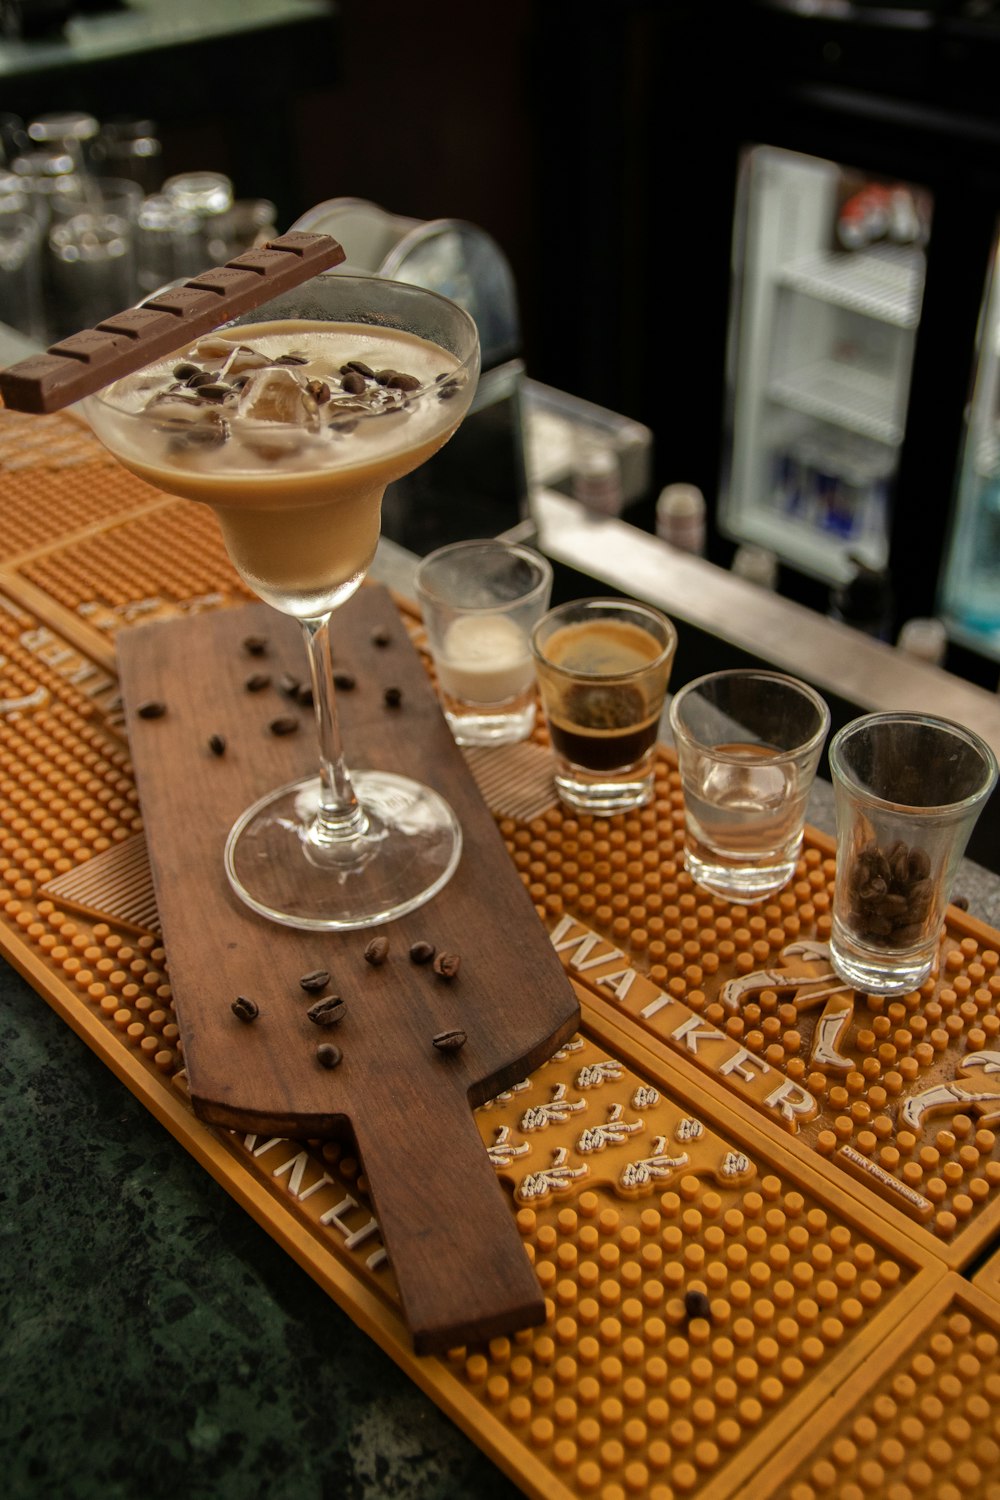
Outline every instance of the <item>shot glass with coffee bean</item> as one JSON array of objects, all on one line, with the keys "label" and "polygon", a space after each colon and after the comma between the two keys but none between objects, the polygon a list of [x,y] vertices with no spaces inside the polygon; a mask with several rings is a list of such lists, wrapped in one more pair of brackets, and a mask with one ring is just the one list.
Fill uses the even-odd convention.
[{"label": "shot glass with coffee bean", "polygon": [[920,986],[933,967],[953,877],[977,819],[997,780],[997,763],[992,751],[976,734],[956,723],[916,713],[886,713],[863,716],[844,727],[832,740],[829,758],[835,793],[838,843],[831,949],[833,965],[840,977],[860,990],[879,995],[907,993]]}]

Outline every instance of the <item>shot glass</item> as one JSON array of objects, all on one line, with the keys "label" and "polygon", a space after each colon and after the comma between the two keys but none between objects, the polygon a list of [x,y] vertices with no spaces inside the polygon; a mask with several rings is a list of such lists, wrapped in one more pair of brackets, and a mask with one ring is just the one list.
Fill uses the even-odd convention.
[{"label": "shot glass", "polygon": [[564,604],[550,611],[536,626],[531,641],[540,693],[555,757],[555,783],[562,801],[578,811],[602,816],[627,811],[651,801],[654,784],[653,753],[677,642],[675,626],[655,608],[626,600],[593,598]]},{"label": "shot glass", "polygon": [[525,547],[497,540],[485,539],[454,543],[431,552],[417,567],[416,589],[438,678],[444,714],[457,742],[462,745],[501,745],[526,739],[534,728],[536,709],[534,671],[529,642],[531,630],[547,609],[552,585],[552,568],[544,557]]},{"label": "shot glass", "polygon": [[841,729],[830,744],[830,765],[836,805],[837,863],[831,941],[831,960],[838,975],[859,990],[878,995],[907,993],[919,987],[933,967],[953,878],[969,837],[997,779],[997,761],[990,747],[977,735],[959,724],[917,713],[882,713],[863,716]]},{"label": "shot glass", "polygon": [[708,674],[690,682],[672,698],[669,716],[678,756],[685,810],[685,864],[692,877],[708,891],[736,903],[755,903],[771,897],[791,880],[801,848],[806,806],[830,723],[829,707],[816,691],[790,676],[762,670],[736,669]]}]

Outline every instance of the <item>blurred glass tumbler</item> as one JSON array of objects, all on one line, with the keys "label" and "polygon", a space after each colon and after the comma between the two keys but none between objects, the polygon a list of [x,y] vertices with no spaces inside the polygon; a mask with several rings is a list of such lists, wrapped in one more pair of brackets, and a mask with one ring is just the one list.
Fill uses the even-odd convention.
[{"label": "blurred glass tumbler", "polygon": [[997,780],[997,761],[989,746],[971,731],[955,723],[916,713],[882,713],[861,717],[840,730],[831,743],[830,764],[835,794],[838,844],[831,949],[832,964],[840,977],[860,990],[879,995],[910,992],[920,986],[933,968],[954,874],[979,815]]},{"label": "blurred glass tumbler", "polygon": [[642,806],[652,799],[654,787],[654,749],[678,636],[672,622],[654,608],[624,599],[578,599],[551,610],[536,627],[531,639],[536,671],[556,763],[555,782],[562,801],[580,812],[607,816]]},{"label": "blurred glass tumbler", "polygon": [[523,546],[488,539],[454,543],[431,552],[417,567],[416,588],[439,683],[444,712],[457,743],[464,745],[498,745],[525,740],[534,728],[536,705],[534,672],[529,643],[530,631],[548,608],[553,569],[542,556]]},{"label": "blurred glass tumbler", "polygon": [[784,674],[739,668],[710,674],[689,683],[672,698],[670,720],[678,755],[685,810],[685,865],[694,879],[712,893],[735,902],[757,902],[771,897],[791,880],[801,849],[806,806],[830,723],[829,709],[823,699],[808,686]]}]

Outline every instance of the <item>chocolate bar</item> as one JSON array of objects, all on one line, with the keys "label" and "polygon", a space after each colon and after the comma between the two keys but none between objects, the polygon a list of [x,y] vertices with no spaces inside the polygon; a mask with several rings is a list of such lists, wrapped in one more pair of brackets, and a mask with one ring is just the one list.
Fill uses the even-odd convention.
[{"label": "chocolate bar", "polygon": [[157,294],[142,304],[105,319],[95,327],[66,337],[42,352],[0,371],[0,393],[7,408],[29,413],[49,413],[63,408],[191,342],[209,331],[293,288],[346,259],[342,246],[330,236],[290,231],[264,246],[241,254],[222,267],[206,270],[175,288]]}]

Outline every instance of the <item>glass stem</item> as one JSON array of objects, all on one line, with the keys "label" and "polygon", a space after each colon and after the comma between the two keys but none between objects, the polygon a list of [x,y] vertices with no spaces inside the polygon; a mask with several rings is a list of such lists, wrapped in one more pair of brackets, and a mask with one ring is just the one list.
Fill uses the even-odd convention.
[{"label": "glass stem", "polygon": [[351,844],[368,830],[368,820],[356,797],[344,756],[336,706],[329,624],[330,613],[320,617],[301,621],[308,655],[319,746],[321,795],[319,808],[310,835],[312,842],[325,846]]}]

